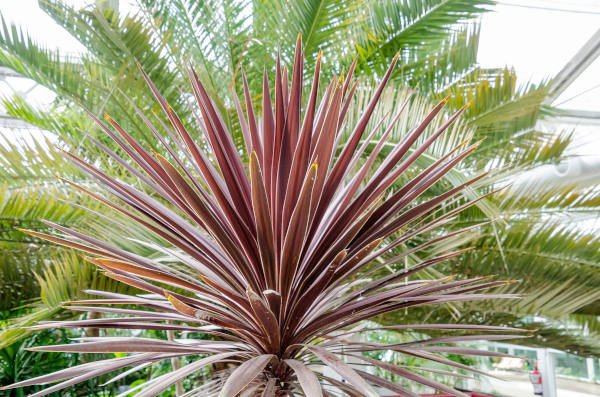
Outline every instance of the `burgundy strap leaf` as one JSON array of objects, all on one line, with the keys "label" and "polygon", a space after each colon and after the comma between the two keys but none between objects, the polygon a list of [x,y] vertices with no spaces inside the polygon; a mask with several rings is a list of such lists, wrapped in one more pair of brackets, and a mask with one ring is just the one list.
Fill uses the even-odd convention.
[{"label": "burgundy strap leaf", "polygon": [[214,363],[223,361],[238,354],[237,352],[227,352],[214,355],[198,360],[179,369],[168,373],[154,380],[151,386],[135,394],[140,397],[150,397],[158,395],[180,380],[190,375],[206,366]]},{"label": "burgundy strap leaf", "polygon": [[274,289],[277,283],[276,276],[276,252],[272,222],[266,188],[261,170],[257,153],[253,151],[250,157],[250,174],[252,197],[252,204],[256,223],[257,239],[260,252],[263,277],[265,281],[265,288]]},{"label": "burgundy strap leaf", "polygon": [[317,377],[313,371],[312,371],[301,362],[297,360],[291,359],[287,359],[283,361],[291,368],[292,368],[298,377],[298,380],[306,397],[323,397],[322,389]]},{"label": "burgundy strap leaf", "polygon": [[331,353],[324,349],[316,346],[307,346],[308,349],[324,363],[331,368],[357,389],[357,391],[369,397],[377,397],[378,395],[359,374],[343,361],[336,356],[335,354]]},{"label": "burgundy strap leaf", "polygon": [[264,354],[253,358],[252,358],[244,362],[232,372],[230,376],[228,377],[219,394],[219,397],[235,397],[240,392],[254,379],[263,371],[269,362],[273,360],[275,356],[271,354]]}]

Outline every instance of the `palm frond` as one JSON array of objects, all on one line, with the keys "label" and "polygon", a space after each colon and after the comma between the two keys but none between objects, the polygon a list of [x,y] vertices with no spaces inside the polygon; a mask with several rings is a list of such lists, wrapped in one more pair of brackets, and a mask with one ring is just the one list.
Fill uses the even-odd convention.
[{"label": "palm frond", "polygon": [[5,245],[0,253],[0,276],[3,281],[0,291],[0,311],[6,312],[23,305],[30,303],[39,296],[39,289],[34,274],[37,272],[42,272],[46,267],[45,257],[53,254],[51,249],[40,249],[23,246],[16,248],[14,247],[10,248]]},{"label": "palm frond", "polygon": [[183,0],[167,1],[154,1],[140,0],[138,3],[145,23],[155,30],[165,44],[165,50],[172,63],[176,65],[189,61],[196,65],[199,74],[207,84],[207,90],[213,95],[221,96],[228,94],[222,81],[230,81],[231,73],[230,69],[217,64],[222,51],[219,46],[227,45],[224,41],[225,29],[219,35],[213,34],[215,40],[209,35],[217,28],[211,24],[224,27],[223,15],[218,14],[219,5],[214,2],[196,2]]},{"label": "palm frond", "polygon": [[[506,306],[500,305],[497,309],[498,313],[508,313],[521,318],[531,315],[541,316],[550,319],[560,319],[600,300],[597,292],[600,285],[597,256],[599,243],[597,237],[560,224],[560,220],[542,224],[517,223],[500,232],[500,244],[493,234],[484,237],[478,244],[485,250],[486,255],[477,255],[467,254],[464,261],[454,270],[471,277],[489,272],[500,274],[508,274],[521,282],[513,288],[525,297],[522,301]],[[475,310],[480,309],[493,313],[496,308],[485,308],[478,306]],[[501,248],[506,262],[497,260]]]},{"label": "palm frond", "polygon": [[430,45],[411,61],[403,64],[394,77],[398,81],[403,82],[424,94],[435,95],[446,90],[451,86],[473,72],[477,67],[477,53],[479,48],[480,24],[465,23],[464,26],[449,32],[446,38],[435,45]]},{"label": "palm frond", "polygon": [[[299,2],[291,1],[273,1],[268,0],[260,2],[257,12],[259,26],[258,35],[270,39],[270,46],[281,44],[284,56],[291,60],[293,56],[292,51],[298,32],[303,32],[303,49],[307,55],[308,68],[311,72],[319,50],[334,57],[349,56],[346,49],[349,39],[355,37],[366,17],[364,11],[369,3],[362,0],[304,0]],[[334,64],[327,66],[328,59],[324,59],[322,66],[326,70],[330,70],[339,66]],[[324,76],[329,77],[327,71]],[[286,23],[281,23],[282,18]]]},{"label": "palm frond", "polygon": [[[405,135],[421,120],[426,117],[433,104],[428,98],[415,94],[412,90],[391,86],[382,93],[376,111],[374,120],[383,120],[381,127],[377,128],[377,122],[371,122],[367,128],[372,134],[361,141],[366,153],[370,153],[387,130],[389,141],[382,146],[379,153],[379,161],[384,161],[385,157],[393,150],[396,142],[400,142]],[[424,170],[433,164],[454,148],[471,141],[475,132],[466,120],[456,120],[447,130],[445,134],[432,143],[415,161],[416,170]],[[367,104],[374,91],[366,80],[361,82],[357,87],[354,101],[350,105],[347,112],[347,125],[352,126],[361,118],[361,110]],[[457,166],[444,175],[442,179],[450,186],[460,186],[473,177],[471,168]],[[495,219],[499,217],[499,210],[495,203],[486,198],[474,204],[490,219]],[[418,139],[416,143],[424,143],[429,135],[433,133],[445,123],[444,119],[440,118],[431,122],[427,127],[426,132],[423,137]],[[477,188],[491,184],[489,178],[484,178],[472,187]],[[471,189],[467,189],[462,193],[470,199],[474,199],[478,196]],[[398,117],[394,117],[393,111],[406,104],[406,109]],[[351,131],[345,128],[340,143],[344,141]],[[478,152],[469,157],[478,157]],[[405,183],[408,179],[400,181]]]},{"label": "palm frond", "polygon": [[[46,169],[48,165],[55,163],[54,167],[61,165],[65,168],[68,164],[54,159],[53,143],[62,142],[71,142],[72,146],[76,147],[84,141],[84,137],[81,131],[87,131],[91,125],[85,112],[60,106],[53,106],[47,107],[35,106],[19,95],[3,98],[2,104],[8,115],[17,118],[38,129],[48,132],[41,138],[21,140],[17,146],[13,144],[9,149],[16,154],[20,152],[20,148],[30,151],[37,150],[36,154],[30,157],[43,159],[52,156],[52,160],[40,168]],[[65,175],[69,174],[65,170],[60,174]],[[6,142],[6,136],[2,136]]]},{"label": "palm frond", "polygon": [[0,133],[0,179],[5,185],[3,191],[9,187],[21,187],[24,183],[33,185],[46,182],[53,183],[56,179],[56,172],[61,171],[68,175],[73,173],[75,169],[67,163],[61,160],[59,155],[52,149],[53,144],[49,138],[49,134],[39,131],[10,130]]},{"label": "palm frond", "polygon": [[[545,84],[525,86],[517,89],[515,72],[509,69],[499,70],[484,70],[477,68],[435,96],[441,98],[450,95],[452,99],[451,104],[456,109],[471,101],[472,105],[465,114],[468,121],[476,130],[476,138],[486,138],[482,145],[482,156],[487,158],[494,157],[504,158],[516,166],[520,165],[520,155],[527,159],[527,151],[532,149],[531,144],[540,141],[551,141],[553,137],[535,130],[536,124],[541,115],[548,114],[548,109],[541,105],[548,93],[549,85]],[[568,136],[563,135],[560,140],[568,142]],[[508,152],[507,146],[513,153]]]},{"label": "palm frond", "polygon": [[41,240],[37,240],[17,230],[23,228],[41,231],[48,231],[48,226],[43,224],[39,219],[47,219],[60,224],[74,226],[81,220],[86,211],[80,208],[75,207],[70,203],[75,202],[95,208],[99,207],[93,200],[86,196],[82,196],[67,188],[65,184],[59,181],[53,183],[32,185],[31,187],[12,187],[5,185],[0,190],[0,221],[1,227],[0,240],[9,243],[19,242],[25,244]]},{"label": "palm frond", "polygon": [[36,43],[20,28],[13,24],[8,25],[1,15],[2,29],[0,33],[0,64],[47,87],[56,92],[67,96],[76,97],[87,91],[85,81],[82,77],[83,73],[83,65],[72,56],[67,56],[56,50],[51,50],[44,48]]},{"label": "palm frond", "polygon": [[[0,330],[0,350],[30,335],[33,331],[27,327],[42,322],[61,320],[75,320],[81,316],[81,311],[64,309],[65,303],[76,300],[89,298],[93,296],[86,292],[98,290],[115,293],[128,293],[137,292],[137,290],[107,277],[97,272],[94,265],[84,260],[73,252],[59,247],[51,247],[43,251],[45,255],[27,253],[23,250],[33,260],[44,261],[35,268],[29,266],[25,268],[30,278],[27,282],[35,295],[29,304],[30,310],[24,314],[10,319]],[[26,266],[25,261],[20,260],[21,266]]]},{"label": "palm frond", "polygon": [[487,10],[485,6],[494,3],[489,1],[467,0],[457,0],[395,1],[385,0],[370,3],[369,12],[364,37],[360,37],[357,46],[359,57],[358,69],[379,72],[382,64],[378,59],[390,60],[398,50],[401,55],[401,64],[410,64],[437,44],[447,39],[449,32],[456,27],[459,22],[480,15]]}]

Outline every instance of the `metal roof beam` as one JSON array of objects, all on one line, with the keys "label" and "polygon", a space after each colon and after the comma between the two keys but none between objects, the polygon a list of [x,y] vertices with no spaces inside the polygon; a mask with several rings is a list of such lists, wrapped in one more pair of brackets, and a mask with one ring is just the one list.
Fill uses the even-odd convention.
[{"label": "metal roof beam", "polygon": [[576,121],[592,124],[600,123],[600,111],[594,111],[571,109],[561,109],[554,119],[560,120],[563,119],[568,119],[572,122],[578,122]]},{"label": "metal roof beam", "polygon": [[592,36],[554,78],[550,92],[543,104],[550,105],[565,91],[567,87],[571,85],[580,75],[594,60],[600,56],[600,29],[598,29]]}]

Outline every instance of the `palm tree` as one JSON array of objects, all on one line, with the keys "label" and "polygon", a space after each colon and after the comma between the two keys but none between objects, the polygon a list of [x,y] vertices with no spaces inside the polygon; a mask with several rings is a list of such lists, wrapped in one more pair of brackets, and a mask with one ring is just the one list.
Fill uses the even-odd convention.
[{"label": "palm tree", "polygon": [[[401,66],[391,76],[393,84],[383,94],[379,111],[382,115],[415,91],[409,110],[389,135],[398,139],[433,107],[434,102],[450,94],[449,111],[455,111],[474,98],[475,102],[465,113],[465,120],[452,128],[444,142],[428,149],[417,166],[426,168],[466,133],[475,139],[485,138],[480,149],[465,165],[449,174],[427,194],[433,195],[450,186],[457,186],[479,170],[492,167],[501,169],[476,187],[491,192],[515,180],[523,171],[563,159],[571,137],[567,134],[548,135],[536,129],[536,122],[553,111],[542,105],[551,83],[517,89],[513,70],[484,70],[476,63],[479,29],[475,19],[493,2],[472,0],[374,1],[349,0],[311,1],[238,0],[197,2],[180,0],[160,1],[138,0],[138,13],[124,16],[111,9],[92,7],[77,9],[55,0],[41,0],[40,6],[87,48],[85,53],[73,58],[35,44],[17,27],[4,24],[0,42],[0,63],[52,90],[58,95],[51,107],[40,108],[19,97],[5,98],[4,104],[10,115],[55,133],[61,146],[77,153],[83,160],[101,163],[118,177],[136,184],[131,174],[115,170],[114,162],[92,143],[93,138],[120,154],[122,150],[93,126],[79,104],[98,117],[104,112],[121,115],[120,123],[136,140],[158,152],[165,152],[126,99],[130,97],[144,114],[153,114],[158,122],[167,123],[148,91],[134,61],[139,62],[165,98],[189,128],[193,139],[202,139],[194,121],[195,108],[186,101],[185,64],[194,65],[240,150],[244,146],[232,89],[247,103],[253,102],[260,118],[262,97],[244,97],[241,76],[244,72],[253,94],[261,90],[263,67],[272,76],[275,50],[280,45],[282,62],[291,65],[293,43],[299,31],[303,32],[307,71],[312,72],[320,49],[327,51],[321,65],[323,77],[332,77],[337,71],[354,69],[358,79],[356,101],[349,104],[349,120],[357,116],[374,76],[380,76],[399,49]],[[596,237],[579,231],[559,214],[584,215],[598,209],[598,193],[574,182],[571,186],[534,186],[511,185],[492,197],[488,197],[444,226],[451,231],[492,219],[501,219],[480,231],[448,241],[447,248],[470,244],[480,248],[469,252],[460,268],[455,264],[436,270],[465,276],[486,275],[491,271],[523,282],[504,288],[527,296],[521,305],[467,303],[449,305],[430,313],[445,321],[460,322],[483,313],[484,322],[523,325],[539,328],[541,324],[527,323],[532,316],[548,320],[541,325],[547,344],[597,355],[598,351],[583,339],[561,333],[565,323],[591,324],[597,309],[600,274],[596,266],[600,243]],[[69,198],[64,183],[50,178],[55,172],[77,182],[84,178],[78,169],[58,160],[48,145],[25,144],[27,149],[2,151],[1,164],[5,202],[23,200],[18,206],[9,206],[3,218],[14,224],[29,222],[27,228],[43,232],[48,228],[37,221],[40,216],[72,228],[88,223],[91,215],[98,233],[111,240],[101,213],[91,214],[57,201],[50,206],[43,194],[48,191],[84,206],[83,195]],[[9,225],[3,228],[3,245],[16,253],[5,257],[4,268],[22,262],[17,253],[26,243],[32,263],[47,247],[38,240],[33,241]],[[440,253],[433,251],[406,256],[406,267]],[[365,142],[368,153],[383,131],[378,131]],[[34,168],[30,158],[43,159]],[[378,162],[390,151],[382,149]],[[388,315],[379,321],[397,321]]]}]

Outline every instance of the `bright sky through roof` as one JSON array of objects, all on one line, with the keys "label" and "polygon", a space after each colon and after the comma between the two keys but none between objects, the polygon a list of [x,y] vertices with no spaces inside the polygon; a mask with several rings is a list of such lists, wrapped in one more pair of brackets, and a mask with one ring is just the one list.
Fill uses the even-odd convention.
[{"label": "bright sky through roof", "polygon": [[[538,82],[554,75],[567,63],[600,26],[600,15],[561,11],[556,8],[540,9],[504,4],[502,2],[493,8],[494,12],[484,14],[482,18],[482,26],[478,60],[483,67],[496,67],[504,65],[514,66],[521,80]],[[534,3],[545,4],[541,0]]]},{"label": "bright sky through roof", "polygon": [[[482,26],[478,57],[479,64],[484,67],[496,67],[507,65],[515,68],[520,84],[528,82],[538,83],[557,74],[585,43],[600,27],[600,0],[500,0],[491,13],[485,14],[482,18]],[[600,111],[600,57],[559,97],[554,104],[564,108]]]},{"label": "bright sky through roof", "polygon": [[[39,8],[37,0],[21,0],[17,1],[7,0],[0,0],[2,2],[0,9],[3,18],[10,23],[14,23],[23,28],[24,32],[29,32],[36,42],[50,48],[58,48],[62,51],[69,53],[75,53],[84,51],[83,46],[67,32],[56,24],[52,18]],[[79,6],[90,3],[90,1],[67,1],[67,3]]]}]

